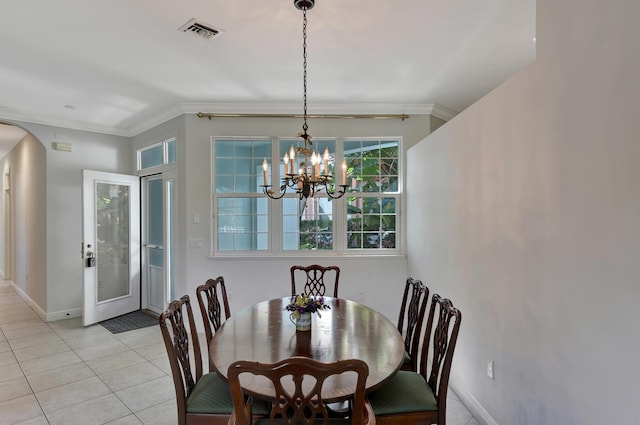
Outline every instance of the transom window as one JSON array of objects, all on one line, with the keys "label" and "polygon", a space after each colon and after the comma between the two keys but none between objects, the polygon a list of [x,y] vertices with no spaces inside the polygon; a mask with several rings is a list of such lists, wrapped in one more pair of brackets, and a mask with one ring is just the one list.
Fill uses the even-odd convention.
[{"label": "transom window", "polygon": [[[313,149],[323,153],[326,147],[330,153],[329,170],[341,184],[341,169],[336,176],[336,164],[347,162],[349,187],[345,196],[336,200],[328,198],[323,191],[305,200],[290,191],[280,200],[270,200],[263,192],[264,177],[262,164],[265,159],[268,163],[267,180],[274,190],[279,188],[284,170],[282,156],[299,143],[298,139],[282,138],[212,137],[212,173],[214,230],[212,234],[214,254],[256,255],[299,254],[309,251],[324,251],[337,254],[399,253],[399,207],[401,199],[400,177],[400,139],[342,138],[313,140]],[[277,163],[275,174],[272,166]]]},{"label": "transom window", "polygon": [[137,169],[140,171],[175,163],[175,154],[176,146],[175,137],[162,142],[137,150]]}]

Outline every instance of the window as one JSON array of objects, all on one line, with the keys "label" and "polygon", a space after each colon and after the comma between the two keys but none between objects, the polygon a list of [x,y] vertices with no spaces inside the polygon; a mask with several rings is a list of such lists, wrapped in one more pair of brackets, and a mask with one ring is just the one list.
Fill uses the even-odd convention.
[{"label": "window", "polygon": [[215,170],[214,174],[214,208],[217,226],[217,251],[268,251],[270,246],[269,229],[269,210],[268,199],[259,187],[262,183],[263,174],[262,165],[263,160],[271,157],[271,139],[217,139],[214,143]]},{"label": "window", "polygon": [[[295,192],[287,192],[281,200],[272,200],[263,194],[264,175],[262,165],[265,158],[269,166],[266,179],[276,191],[284,172],[282,158],[291,147],[302,143],[299,139],[281,138],[213,137],[212,142],[213,210],[214,221],[213,242],[214,252],[218,254],[243,254],[254,255],[301,254],[307,251],[324,251],[337,254],[375,254],[399,252],[399,213],[401,201],[400,170],[400,138],[382,139],[356,138],[312,140],[314,149],[321,153],[327,148],[331,154],[328,164],[329,171],[340,183],[342,179],[340,164],[345,160],[348,168],[347,194],[339,200],[330,199],[323,191],[311,198],[301,201]],[[279,164],[275,176],[272,167],[273,163]]]},{"label": "window", "polygon": [[396,243],[399,190],[399,144],[397,140],[345,140],[344,145],[344,153],[347,164],[351,185],[347,200],[347,249],[397,249]]},{"label": "window", "polygon": [[159,143],[138,150],[138,169],[139,171],[161,166],[175,163],[175,138],[173,138],[160,143]]}]

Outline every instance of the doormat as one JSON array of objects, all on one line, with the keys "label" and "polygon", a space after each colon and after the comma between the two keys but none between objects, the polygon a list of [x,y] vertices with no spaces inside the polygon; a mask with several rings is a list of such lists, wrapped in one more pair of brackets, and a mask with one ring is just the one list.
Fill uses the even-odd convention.
[{"label": "doormat", "polygon": [[113,318],[98,323],[114,334],[152,326],[159,325],[158,319],[151,316],[141,311],[136,311]]}]

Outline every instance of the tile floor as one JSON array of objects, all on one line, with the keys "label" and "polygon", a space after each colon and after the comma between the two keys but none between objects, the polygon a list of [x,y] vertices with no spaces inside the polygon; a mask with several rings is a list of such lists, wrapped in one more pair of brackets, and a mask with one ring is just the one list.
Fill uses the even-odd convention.
[{"label": "tile floor", "polygon": [[[43,322],[6,282],[0,282],[0,425],[18,424],[27,425],[88,425],[97,424],[124,425],[177,425],[174,389],[169,366],[159,327],[151,327],[113,335],[100,325],[83,328],[79,318],[47,323]],[[452,425],[479,425],[453,393],[449,391],[447,424]]]}]

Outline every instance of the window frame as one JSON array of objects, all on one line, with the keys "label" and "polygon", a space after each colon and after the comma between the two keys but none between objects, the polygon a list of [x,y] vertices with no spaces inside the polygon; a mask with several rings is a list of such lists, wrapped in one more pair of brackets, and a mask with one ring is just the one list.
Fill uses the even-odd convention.
[{"label": "window frame", "polygon": [[[147,173],[151,170],[161,169],[163,167],[174,165],[177,160],[177,144],[176,137],[171,137],[160,142],[156,143],[137,149],[136,154],[136,167],[138,173]],[[144,168],[142,166],[142,156],[144,152],[149,151],[161,147],[162,153],[162,162],[159,164]],[[169,159],[169,146],[172,142],[174,145],[174,160],[170,162]]]},{"label": "window frame", "polygon": [[[271,157],[267,159],[269,165],[268,172],[269,183],[275,188],[280,187],[280,174],[283,160],[279,155],[280,142],[287,143],[297,139],[291,137],[267,136],[210,136],[210,166],[211,248],[210,257],[330,257],[399,256],[404,255],[405,229],[403,213],[404,203],[404,159],[403,140],[402,136],[358,137],[320,137],[316,139],[335,141],[335,164],[341,164],[344,159],[344,141],[381,141],[385,140],[397,142],[398,150],[398,192],[348,192],[339,199],[332,200],[333,250],[285,250],[282,239],[283,231],[283,205],[282,200],[267,199],[269,249],[263,250],[219,250],[218,245],[218,198],[267,198],[263,191],[235,193],[235,192],[216,194],[216,168],[215,145],[216,140],[253,141],[271,140]],[[350,196],[376,198],[394,198],[396,203],[396,233],[395,248],[348,248],[347,221],[347,200]],[[278,176],[273,174],[273,163],[278,164]],[[286,192],[285,197],[296,198],[295,192]],[[326,193],[322,192],[315,197],[327,198]]]}]

